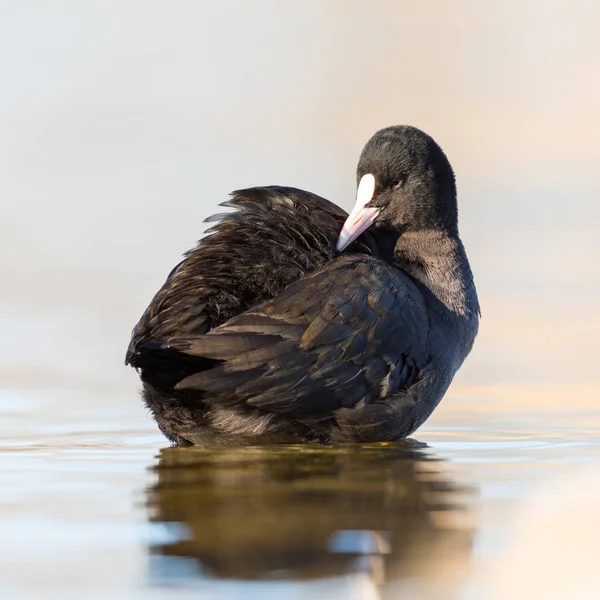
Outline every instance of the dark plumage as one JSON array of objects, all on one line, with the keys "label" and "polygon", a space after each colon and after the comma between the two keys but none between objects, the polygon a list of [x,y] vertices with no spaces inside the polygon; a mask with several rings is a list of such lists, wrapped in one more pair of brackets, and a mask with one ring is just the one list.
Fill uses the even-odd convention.
[{"label": "dark plumage", "polygon": [[[411,434],[433,411],[473,344],[478,325],[479,307],[470,268],[458,235],[455,178],[445,155],[430,137],[413,127],[392,127],[379,131],[366,145],[359,162],[357,203],[350,216],[332,203],[302,190],[280,187],[253,188],[236,192],[224,205],[237,210],[209,219],[218,222],[172,272],[134,329],[126,361],[140,371],[144,398],[164,434],[176,444],[219,444],[315,441],[376,441],[397,439]],[[336,246],[350,250],[340,255],[336,250]]]}]

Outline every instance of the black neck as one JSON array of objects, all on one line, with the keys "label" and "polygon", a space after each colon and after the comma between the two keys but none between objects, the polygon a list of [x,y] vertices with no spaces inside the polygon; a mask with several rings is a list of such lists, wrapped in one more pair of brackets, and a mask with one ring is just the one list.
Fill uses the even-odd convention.
[{"label": "black neck", "polygon": [[406,232],[398,237],[394,246],[392,263],[429,289],[436,299],[452,312],[467,318],[477,318],[479,314],[479,305],[471,269],[462,243],[457,234],[437,229]]}]

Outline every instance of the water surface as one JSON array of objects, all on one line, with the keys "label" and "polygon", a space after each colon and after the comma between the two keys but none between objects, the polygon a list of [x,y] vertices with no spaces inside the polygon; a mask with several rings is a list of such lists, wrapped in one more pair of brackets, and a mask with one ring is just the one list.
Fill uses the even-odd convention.
[{"label": "water surface", "polygon": [[325,448],[319,446],[227,449],[169,449],[139,404],[134,386],[119,392],[9,390],[2,393],[2,446],[0,537],[0,580],[8,598],[130,597],[257,597],[390,598],[406,593],[412,598],[479,598],[489,584],[487,570],[504,559],[519,532],[512,525],[514,510],[544,481],[560,477],[600,459],[596,406],[552,413],[531,405],[531,414],[523,413],[523,428],[509,427],[493,407],[498,398],[488,390],[457,390],[411,442]]}]

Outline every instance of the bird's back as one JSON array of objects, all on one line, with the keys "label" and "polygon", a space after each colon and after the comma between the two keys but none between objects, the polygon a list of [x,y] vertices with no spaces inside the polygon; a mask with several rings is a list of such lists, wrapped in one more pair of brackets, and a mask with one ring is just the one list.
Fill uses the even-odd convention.
[{"label": "bird's back", "polygon": [[[336,205],[312,193],[289,187],[270,186],[234,191],[231,199],[221,205],[236,210],[211,217],[206,221],[216,223],[172,271],[134,328],[125,362],[139,369],[143,380],[166,390],[199,365],[188,365],[185,357],[175,357],[160,350],[161,340],[174,336],[201,335],[258,304],[274,297],[290,284],[334,258],[336,240],[347,213]],[[369,254],[372,249],[361,240],[355,249]]]}]

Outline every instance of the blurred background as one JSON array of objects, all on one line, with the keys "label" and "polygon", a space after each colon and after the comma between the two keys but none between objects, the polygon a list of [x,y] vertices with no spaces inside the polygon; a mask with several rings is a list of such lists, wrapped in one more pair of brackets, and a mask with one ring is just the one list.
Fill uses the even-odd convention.
[{"label": "blurred background", "polygon": [[[109,448],[114,467],[94,476],[95,501],[107,506],[104,484],[121,476],[131,487],[119,488],[121,507],[129,507],[133,486],[143,489],[154,452],[165,445],[139,403],[136,374],[122,365],[130,330],[180,255],[203,234],[203,221],[232,190],[245,186],[277,184],[306,188],[350,209],[354,198],[356,161],[363,145],[376,129],[393,124],[414,124],[432,135],[446,152],[457,174],[461,232],[476,278],[483,314],[479,339],[450,392],[420,436],[446,460],[469,463],[467,479],[481,490],[484,514],[507,499],[523,499],[532,480],[552,478],[561,461],[588,463],[598,435],[600,244],[600,79],[599,4],[592,1],[510,0],[492,3],[475,0],[374,1],[312,0],[199,1],[107,0],[45,2],[0,1],[0,273],[1,279],[0,428],[12,469],[2,484],[10,489],[2,519],[28,527],[30,536],[52,540],[31,560],[29,545],[13,551],[21,568],[33,559],[40,569],[60,535],[45,518],[71,515],[64,504],[77,473],[93,470],[73,448],[87,448],[94,465],[109,459],[93,453]],[[481,552],[499,551],[495,512]],[[62,464],[62,481],[39,478]],[[14,584],[22,597],[33,593],[28,585]],[[525,472],[515,470],[514,462],[536,467]],[[113,555],[118,556],[120,534],[115,532]],[[38,498],[24,513],[24,497]],[[58,591],[67,578],[56,575]]]}]

